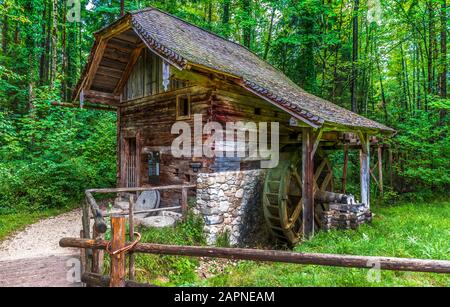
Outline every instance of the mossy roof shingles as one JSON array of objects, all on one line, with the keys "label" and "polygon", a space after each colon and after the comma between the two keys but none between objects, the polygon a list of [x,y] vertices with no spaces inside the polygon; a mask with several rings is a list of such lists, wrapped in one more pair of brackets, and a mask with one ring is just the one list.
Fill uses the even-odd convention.
[{"label": "mossy roof shingles", "polygon": [[266,62],[243,46],[225,39],[157,9],[151,8],[145,10],[130,12],[134,31],[144,40],[163,51],[159,53],[165,55],[175,63],[182,64],[188,62],[200,65],[241,78],[243,86],[295,113],[319,126],[324,122],[352,127],[368,128],[386,131],[393,131],[391,128],[357,114],[323,99],[306,92],[287,77],[282,72]]}]

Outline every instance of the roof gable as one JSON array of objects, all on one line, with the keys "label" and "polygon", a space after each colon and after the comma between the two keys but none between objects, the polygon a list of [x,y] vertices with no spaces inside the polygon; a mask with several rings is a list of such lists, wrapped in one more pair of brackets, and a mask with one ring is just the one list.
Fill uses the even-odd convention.
[{"label": "roof gable", "polygon": [[[126,20],[134,31],[151,50],[179,69],[183,69],[190,65],[198,65],[234,77],[236,82],[248,90],[285,110],[313,127],[318,127],[324,124],[388,131],[394,131],[390,128],[304,91],[279,70],[272,66],[244,47],[159,10],[152,8],[143,10],[129,13],[122,20]],[[113,27],[120,28],[120,20],[112,25],[96,33],[96,36],[101,36]]]}]

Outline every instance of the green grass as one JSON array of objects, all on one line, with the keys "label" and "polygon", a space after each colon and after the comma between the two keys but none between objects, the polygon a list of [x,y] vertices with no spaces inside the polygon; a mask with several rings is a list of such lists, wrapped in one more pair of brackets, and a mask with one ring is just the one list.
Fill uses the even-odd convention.
[{"label": "green grass", "polygon": [[[373,208],[375,215],[372,225],[364,225],[357,230],[321,232],[310,241],[297,246],[294,251],[303,252],[330,253],[339,254],[401,257],[450,260],[450,202],[428,204],[401,204],[390,206],[377,206]],[[386,271],[381,271],[379,282],[369,282],[367,277],[369,271],[365,269],[353,269],[318,266],[295,265],[274,263],[268,263],[262,264],[243,260],[236,268],[228,268],[227,273],[201,282],[202,285],[215,286],[450,286],[450,275],[439,274]]]},{"label": "green grass", "polygon": [[51,209],[47,209],[36,211],[22,211],[10,213],[0,213],[0,241],[5,239],[12,234],[18,231],[22,230],[27,226],[36,222],[44,218],[55,216],[68,211],[74,209],[74,206],[70,206],[65,208]]},{"label": "green grass", "polygon": [[[367,277],[369,271],[365,269],[354,269],[318,266],[240,261],[237,266],[231,265],[225,267],[225,273],[204,280],[197,276],[196,271],[199,261],[195,258],[147,255],[139,255],[136,260],[138,281],[155,283],[160,285],[207,286],[401,286],[450,286],[450,276],[441,274],[400,272],[392,271],[381,271],[380,282],[369,282]],[[320,232],[311,240],[298,245],[294,251],[307,252],[416,258],[450,260],[450,202],[441,202],[428,204],[413,204],[405,203],[388,206],[376,206],[372,208],[375,214],[372,225],[363,225],[357,230]],[[181,224],[176,229],[148,230],[144,232],[143,241],[170,244],[200,245],[204,243],[201,238],[201,225],[191,219],[186,225]]]}]

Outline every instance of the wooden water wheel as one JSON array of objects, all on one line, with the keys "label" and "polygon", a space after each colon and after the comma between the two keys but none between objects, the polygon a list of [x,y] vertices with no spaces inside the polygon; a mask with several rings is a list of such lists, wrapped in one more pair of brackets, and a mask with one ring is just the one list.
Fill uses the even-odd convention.
[{"label": "wooden water wheel", "polygon": [[[302,167],[301,154],[298,152],[288,154],[286,159],[281,158],[278,167],[269,170],[265,180],[263,196],[263,205],[265,218],[272,233],[280,241],[292,245],[297,243],[301,237],[302,231]],[[319,152],[314,159],[315,171],[314,175],[315,183],[314,189],[315,193],[319,190],[326,191],[333,191],[333,178],[332,169],[328,159],[324,154]],[[315,212],[314,220],[315,230],[320,229],[322,212],[326,209],[324,204],[320,202],[315,202]]]}]

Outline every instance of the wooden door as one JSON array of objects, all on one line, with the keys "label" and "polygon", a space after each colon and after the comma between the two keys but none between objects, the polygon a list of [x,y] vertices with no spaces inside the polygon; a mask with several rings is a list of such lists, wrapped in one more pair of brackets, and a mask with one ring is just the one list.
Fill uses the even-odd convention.
[{"label": "wooden door", "polygon": [[137,145],[136,138],[128,138],[126,139],[125,172],[125,187],[137,187],[138,179],[138,170]]}]

